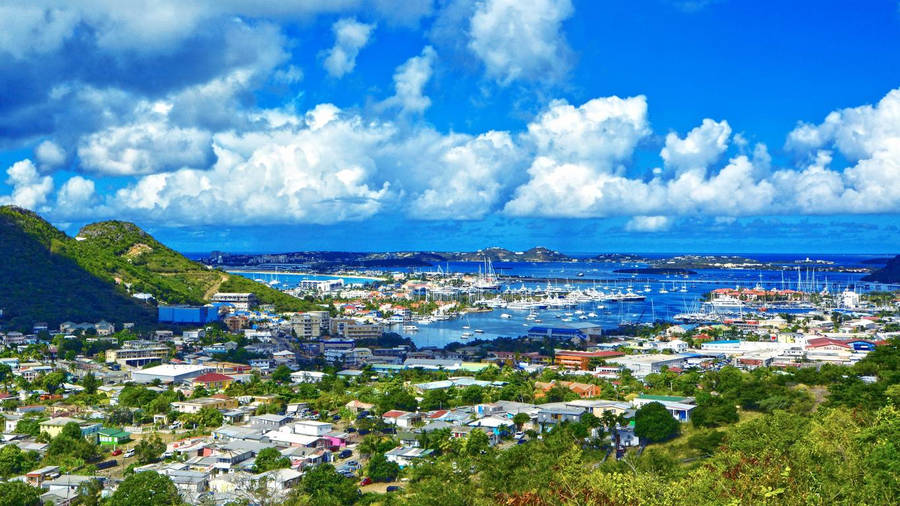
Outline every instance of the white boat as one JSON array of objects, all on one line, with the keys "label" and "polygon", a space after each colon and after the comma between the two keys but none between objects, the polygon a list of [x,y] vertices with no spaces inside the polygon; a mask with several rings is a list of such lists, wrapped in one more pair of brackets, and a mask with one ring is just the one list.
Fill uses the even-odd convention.
[{"label": "white boat", "polygon": [[598,316],[597,313],[593,312],[589,312],[587,316],[591,318],[596,318]]},{"label": "white boat", "polygon": [[481,334],[485,332],[481,329],[474,329],[474,333],[476,333]]},{"label": "white boat", "polygon": [[581,320],[586,320],[589,318],[585,315],[580,315],[578,318]]},{"label": "white boat", "polygon": [[463,332],[461,335],[462,338],[468,338],[472,336],[474,334],[471,332]]},{"label": "white boat", "polygon": [[500,318],[509,319],[513,318],[512,317],[512,315],[505,313],[504,313],[500,315]]},{"label": "white boat", "polygon": [[402,328],[404,331],[411,332],[416,332],[418,331],[418,327],[414,325],[403,325]]}]

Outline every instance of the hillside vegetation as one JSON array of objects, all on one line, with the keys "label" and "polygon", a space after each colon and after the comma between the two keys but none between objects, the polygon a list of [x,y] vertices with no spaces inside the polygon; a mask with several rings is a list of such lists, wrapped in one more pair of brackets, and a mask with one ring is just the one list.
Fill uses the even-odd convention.
[{"label": "hillside vegetation", "polygon": [[43,321],[56,325],[66,320],[95,322],[105,318],[113,323],[132,322],[142,327],[155,321],[155,309],[129,296],[124,289],[99,278],[68,256],[58,253],[70,239],[35,214],[17,208],[1,207],[0,212],[0,250],[2,257],[0,264],[0,304],[4,314],[0,321],[5,328],[29,330],[36,321]]},{"label": "hillside vegetation", "polygon": [[1,233],[0,252],[4,253],[3,280],[11,280],[0,296],[0,307],[6,308],[6,320],[21,328],[28,327],[37,320],[55,324],[65,320],[107,320],[146,322],[153,320],[154,309],[128,296],[135,293],[149,293],[162,303],[204,304],[217,291],[252,292],[264,303],[275,305],[276,311],[298,311],[316,309],[310,302],[295,298],[267,286],[242,277],[211,269],[172,250],[132,223],[117,221],[107,221],[85,225],[74,238],[69,237],[34,213],[11,206],[0,207]]},{"label": "hillside vegetation", "polygon": [[883,268],[879,269],[864,277],[861,281],[867,281],[885,283],[900,283],[900,254],[891,259],[887,260]]}]

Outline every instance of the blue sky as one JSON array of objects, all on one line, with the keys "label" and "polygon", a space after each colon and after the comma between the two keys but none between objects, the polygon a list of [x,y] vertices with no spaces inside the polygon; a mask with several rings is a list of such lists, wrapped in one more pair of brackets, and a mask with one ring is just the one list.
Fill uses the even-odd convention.
[{"label": "blue sky", "polygon": [[414,0],[285,1],[274,4],[241,0],[184,2],[13,0],[0,6],[0,201],[34,209],[72,234],[84,223],[104,219],[130,219],[182,251],[474,249],[495,244],[520,250],[538,244],[566,251],[897,253],[900,243],[900,7],[895,0],[870,0],[850,10],[845,2],[799,1],[776,5],[749,1]]}]

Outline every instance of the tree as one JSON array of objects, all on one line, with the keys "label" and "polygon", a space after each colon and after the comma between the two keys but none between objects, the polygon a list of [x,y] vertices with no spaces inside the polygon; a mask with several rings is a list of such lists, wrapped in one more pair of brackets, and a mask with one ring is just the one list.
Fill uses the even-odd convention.
[{"label": "tree", "polygon": [[118,487],[116,491],[110,498],[108,502],[108,506],[177,506],[182,504],[181,498],[175,485],[168,477],[152,471],[145,471],[128,476]]},{"label": "tree", "polygon": [[37,466],[39,458],[36,452],[23,452],[16,446],[11,444],[0,449],[0,474],[3,478],[24,473]]},{"label": "tree", "polygon": [[655,402],[643,405],[634,415],[635,425],[635,434],[643,440],[651,442],[659,442],[670,438],[678,434],[680,428],[679,423],[668,411],[661,403]]},{"label": "tree", "polygon": [[26,484],[20,481],[12,481],[8,482],[0,483],[0,506],[40,506],[41,503],[40,496],[43,490]]},{"label": "tree", "polygon": [[257,455],[255,461],[256,472],[260,473],[275,469],[285,468],[290,467],[291,463],[290,459],[283,456],[275,447],[271,447],[261,450]]},{"label": "tree", "polygon": [[333,465],[329,464],[322,464],[312,468],[304,474],[299,488],[310,497],[308,502],[314,504],[353,504],[357,498],[357,488],[353,481],[337,473]]},{"label": "tree", "polygon": [[388,461],[383,453],[376,453],[369,461],[366,471],[366,475],[374,481],[379,482],[387,482],[392,481],[398,476],[400,469],[396,463]]},{"label": "tree", "polygon": [[271,377],[272,380],[279,383],[285,383],[290,382],[290,378],[291,370],[283,364],[280,365],[272,372]]},{"label": "tree", "polygon": [[16,427],[14,432],[20,434],[24,434],[29,435],[33,437],[37,437],[40,433],[40,423],[37,419],[33,418],[25,418],[17,422]]},{"label": "tree", "polygon": [[67,422],[63,427],[62,432],[56,437],[67,437],[75,439],[83,438],[83,434],[81,428],[79,424],[75,422]]},{"label": "tree", "polygon": [[476,456],[487,452],[490,446],[490,440],[488,436],[484,431],[477,429],[473,429],[466,438],[463,449],[465,453],[471,456]]},{"label": "tree", "polygon": [[710,396],[705,400],[701,401],[691,414],[692,423],[696,427],[716,427],[737,422],[739,418],[734,402],[728,400],[721,397],[714,397]]},{"label": "tree", "polygon": [[224,417],[221,412],[216,409],[209,407],[203,407],[198,413],[198,423],[203,426],[209,428],[222,426]]},{"label": "tree", "polygon": [[166,445],[157,434],[153,434],[151,437],[142,439],[134,448],[138,463],[142,465],[148,464],[157,461],[161,455],[165,452]]},{"label": "tree", "polygon": [[528,423],[530,420],[530,416],[525,413],[520,412],[515,415],[512,420],[518,430],[521,430],[525,423]]},{"label": "tree", "polygon": [[460,398],[463,404],[467,405],[471,405],[480,404],[483,399],[483,389],[476,385],[470,385],[463,389]]}]

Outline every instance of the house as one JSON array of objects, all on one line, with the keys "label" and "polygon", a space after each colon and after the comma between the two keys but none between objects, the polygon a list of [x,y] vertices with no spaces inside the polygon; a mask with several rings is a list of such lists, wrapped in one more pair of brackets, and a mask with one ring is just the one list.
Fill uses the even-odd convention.
[{"label": "house", "polygon": [[130,433],[119,429],[111,428],[103,428],[98,433],[99,445],[113,445],[113,446],[125,443],[130,441]]},{"label": "house", "polygon": [[691,413],[696,407],[694,404],[694,398],[690,397],[684,397],[641,394],[631,401],[634,408],[639,408],[647,404],[655,402],[662,404],[672,415],[677,420],[684,423],[689,422]]},{"label": "house", "polygon": [[274,430],[288,424],[292,420],[291,417],[275,414],[265,414],[263,415],[254,416],[250,418],[250,424],[255,428],[262,430]]},{"label": "house", "polygon": [[402,468],[413,464],[420,460],[430,456],[433,452],[431,449],[415,448],[399,446],[385,453],[387,460],[395,463]]},{"label": "house", "polygon": [[563,422],[578,422],[585,411],[583,408],[576,406],[569,406],[564,403],[547,403],[538,405],[539,410],[536,417],[535,421],[542,432],[550,428]]},{"label": "house", "polygon": [[80,495],[82,486],[91,481],[97,478],[93,476],[65,474],[43,482],[40,486],[47,490],[47,494],[51,494],[62,499],[67,504]]},{"label": "house", "polygon": [[225,396],[214,396],[182,401],[171,402],[171,405],[174,410],[181,413],[194,414],[198,413],[204,408],[210,408],[218,410],[229,410],[237,407],[238,403],[235,399]]},{"label": "house", "polygon": [[95,439],[102,428],[102,424],[66,417],[56,417],[44,421],[40,423],[40,431],[45,432],[52,438],[58,436],[62,431],[65,425],[69,423],[77,423],[81,429],[82,435],[86,438]]},{"label": "house", "polygon": [[44,481],[48,481],[60,475],[59,471],[60,467],[58,466],[46,466],[26,473],[26,482],[30,485],[40,487]]},{"label": "house", "polygon": [[291,373],[290,378],[293,383],[317,383],[321,381],[324,377],[326,373],[314,371],[298,371]]},{"label": "house", "polygon": [[550,390],[557,385],[568,389],[579,395],[583,399],[602,395],[603,389],[598,385],[576,382],[561,381],[557,383],[555,380],[549,383],[543,382],[535,382],[535,388],[537,391],[535,395],[536,398],[543,397],[545,392]]},{"label": "house", "polygon": [[322,422],[311,420],[305,420],[294,424],[292,428],[294,433],[310,436],[325,437],[328,433],[332,431],[333,425],[327,422]]},{"label": "house", "polygon": [[371,412],[374,408],[374,404],[366,403],[355,399],[348,402],[345,406],[350,412],[354,414],[358,414],[363,411]]},{"label": "house", "polygon": [[208,390],[215,390],[226,389],[234,382],[234,378],[230,376],[215,372],[208,372],[196,377],[192,381],[193,386],[202,386]]},{"label": "house", "polygon": [[408,413],[404,411],[400,410],[390,410],[382,414],[382,420],[388,424],[397,425],[397,421],[399,417]]},{"label": "house", "polygon": [[277,469],[262,473],[256,476],[256,481],[263,480],[270,494],[276,497],[285,497],[288,492],[299,484],[302,477],[302,473],[290,468],[286,469]]},{"label": "house", "polygon": [[589,370],[591,360],[599,361],[617,357],[622,357],[625,353],[614,351],[589,351],[567,350],[556,350],[555,353],[554,363],[565,368],[583,370]]}]

